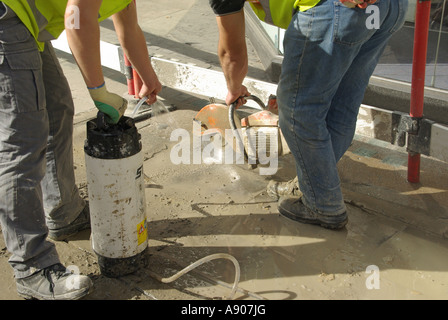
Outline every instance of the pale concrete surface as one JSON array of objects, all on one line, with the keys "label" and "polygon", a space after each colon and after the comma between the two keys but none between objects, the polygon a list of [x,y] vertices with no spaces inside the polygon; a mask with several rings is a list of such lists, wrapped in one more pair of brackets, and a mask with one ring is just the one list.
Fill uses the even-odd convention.
[{"label": "pale concrete surface", "polygon": [[[406,181],[406,151],[377,141],[358,137],[339,164],[342,183],[348,207],[349,223],[343,231],[330,231],[318,227],[291,222],[278,215],[276,202],[266,195],[265,188],[270,178],[285,180],[294,177],[294,165],[290,156],[281,157],[277,174],[270,176],[261,176],[258,169],[249,169],[244,165],[172,164],[171,150],[178,141],[170,141],[173,129],[183,128],[191,133],[193,116],[209,102],[206,97],[165,87],[159,98],[164,104],[176,106],[176,111],[136,123],[142,138],[149,232],[148,267],[132,275],[115,279],[106,278],[100,274],[95,255],[91,249],[89,232],[84,232],[66,242],[56,243],[62,262],[67,265],[74,265],[93,279],[95,290],[87,299],[195,300],[226,296],[234,278],[234,269],[230,263],[217,260],[199,267],[201,274],[187,275],[170,284],[162,284],[154,275],[171,276],[182,268],[212,253],[229,253],[238,260],[242,272],[236,299],[290,299],[294,300],[315,299],[410,299],[415,300],[448,299],[448,172],[446,163],[423,157],[421,183],[413,186]],[[165,57],[181,60],[190,55],[194,63],[208,63],[211,68],[218,68],[214,42],[186,44],[187,39],[202,36],[191,32],[198,20],[187,14],[199,2],[191,0],[182,2],[185,7],[170,9],[158,2],[141,0],[139,6],[152,4],[153,11],[140,11],[144,32],[154,34]],[[81,192],[86,197],[84,154],[85,122],[97,114],[78,70],[70,57],[60,53],[61,63],[71,85],[76,108],[74,140],[75,172]],[[0,299],[18,299],[11,270],[7,262],[9,254],[0,238]],[[109,89],[121,94],[127,92],[124,76],[113,72],[106,72]],[[195,14],[201,14],[203,27],[214,28],[214,18],[201,7]],[[378,273],[367,272],[372,265]],[[253,73],[259,72],[253,60]]]}]

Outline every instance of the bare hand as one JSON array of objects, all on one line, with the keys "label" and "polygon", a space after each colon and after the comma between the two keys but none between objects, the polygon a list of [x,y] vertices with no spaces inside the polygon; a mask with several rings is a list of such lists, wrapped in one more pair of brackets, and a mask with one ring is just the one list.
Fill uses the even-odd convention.
[{"label": "bare hand", "polygon": [[151,105],[157,101],[157,97],[158,93],[162,90],[162,86],[157,77],[154,77],[150,84],[146,84],[144,83],[139,93],[139,98],[147,97],[146,104]]},{"label": "bare hand", "polygon": [[226,104],[229,105],[237,101],[237,103],[236,108],[237,108],[245,104],[246,102],[247,101],[243,98],[251,95],[248,91],[246,87],[243,84],[240,89],[236,92],[233,93],[229,91],[226,98]]}]

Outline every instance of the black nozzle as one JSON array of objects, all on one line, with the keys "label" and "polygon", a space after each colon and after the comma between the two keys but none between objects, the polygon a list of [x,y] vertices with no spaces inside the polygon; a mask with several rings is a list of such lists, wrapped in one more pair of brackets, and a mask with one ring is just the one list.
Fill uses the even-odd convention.
[{"label": "black nozzle", "polygon": [[103,159],[120,159],[129,157],[141,151],[141,137],[137,130],[134,120],[128,117],[122,116],[117,124],[113,124],[107,123],[105,114],[101,112],[98,112],[97,118],[87,122],[87,140],[86,138],[84,149],[87,154],[93,157]]}]

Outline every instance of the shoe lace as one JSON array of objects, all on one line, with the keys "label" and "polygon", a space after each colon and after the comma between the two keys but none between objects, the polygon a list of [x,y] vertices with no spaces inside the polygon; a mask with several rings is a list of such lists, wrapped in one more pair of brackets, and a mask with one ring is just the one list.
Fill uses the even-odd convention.
[{"label": "shoe lace", "polygon": [[50,293],[54,296],[54,290],[55,284],[53,280],[54,277],[57,280],[64,276],[67,272],[65,268],[60,264],[55,264],[57,265],[54,265],[44,269],[42,275],[43,276],[48,280]]}]

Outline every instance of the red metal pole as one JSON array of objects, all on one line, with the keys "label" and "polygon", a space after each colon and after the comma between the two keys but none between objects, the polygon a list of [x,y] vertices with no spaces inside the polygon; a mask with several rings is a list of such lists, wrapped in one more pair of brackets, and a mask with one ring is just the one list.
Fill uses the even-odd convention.
[{"label": "red metal pole", "polygon": [[140,77],[136,71],[137,70],[133,69],[133,75],[134,93],[134,97],[138,99],[140,98],[139,95],[141,89],[143,85],[143,83]]},{"label": "red metal pole", "polygon": [[[424,94],[425,80],[428,39],[430,16],[431,4],[431,0],[419,0],[417,3],[415,20],[414,39],[414,51],[412,77],[410,116],[415,119],[419,119],[423,117]],[[411,151],[408,155],[408,181],[412,183],[418,183],[420,180],[420,154]]]}]

